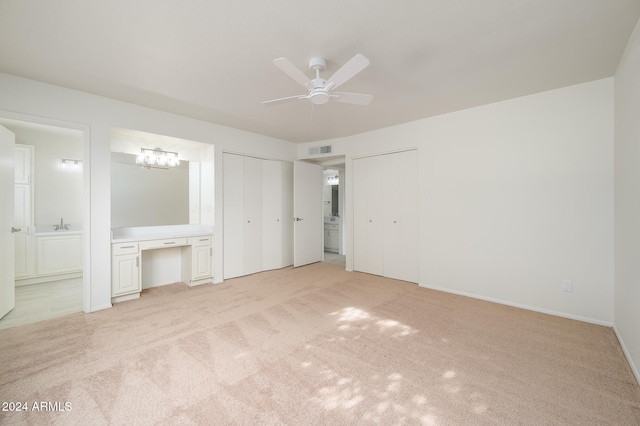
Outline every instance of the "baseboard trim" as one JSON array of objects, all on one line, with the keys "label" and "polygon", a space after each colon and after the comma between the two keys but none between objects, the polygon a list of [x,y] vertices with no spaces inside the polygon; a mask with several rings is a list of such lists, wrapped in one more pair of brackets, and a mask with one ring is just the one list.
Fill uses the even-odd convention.
[{"label": "baseboard trim", "polygon": [[95,312],[106,309],[111,308],[113,305],[111,303],[107,303],[109,304],[101,305],[96,307],[92,307],[90,311],[91,312]]},{"label": "baseboard trim", "polygon": [[17,279],[16,278],[15,285],[16,287],[28,285],[37,284],[48,282],[64,280],[69,279],[82,278],[83,274],[82,272],[75,272],[73,273],[51,275],[35,276]]},{"label": "baseboard trim", "polygon": [[639,385],[640,385],[640,372],[634,362],[629,351],[628,350],[621,335],[614,324],[613,329],[615,334],[621,347],[629,365]]},{"label": "baseboard trim", "polygon": [[522,304],[515,303],[499,299],[482,296],[476,294],[452,290],[447,288],[426,285],[422,283],[418,283],[419,286],[425,288],[468,297],[514,307],[532,311],[556,316],[579,321],[585,322],[608,327],[613,327],[613,323],[590,318],[573,315],[565,313]]}]

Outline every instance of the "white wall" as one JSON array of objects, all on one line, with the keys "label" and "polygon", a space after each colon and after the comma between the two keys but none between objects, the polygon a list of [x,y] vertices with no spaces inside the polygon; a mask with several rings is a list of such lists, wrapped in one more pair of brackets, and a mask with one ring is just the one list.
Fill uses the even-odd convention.
[{"label": "white wall", "polygon": [[[332,144],[334,155],[346,155],[347,179],[346,196],[347,268],[352,266],[352,190],[350,174],[354,157],[416,147],[419,151],[419,187],[420,285],[608,325],[613,324],[613,79],[609,78],[435,117],[350,137],[297,146],[299,158],[306,158],[310,146]],[[573,293],[561,292],[563,279],[573,280]]]},{"label": "white wall", "polygon": [[630,40],[615,76],[615,285],[614,290],[615,328],[638,381],[640,381],[640,286],[640,77],[640,24],[638,24]]},{"label": "white wall", "polygon": [[86,312],[110,307],[110,142],[112,128],[130,129],[202,142],[215,145],[215,193],[214,278],[216,282],[222,281],[222,241],[221,237],[222,221],[222,191],[221,166],[222,150],[227,150],[289,161],[295,159],[295,146],[290,143],[259,135],[122,102],[0,73],[0,115],[20,118],[24,115],[38,117],[89,129],[89,148],[85,154],[85,168],[89,167],[90,200],[86,200],[87,212],[85,223],[85,249],[89,249],[90,262],[86,263],[84,270],[90,284],[85,307]]}]

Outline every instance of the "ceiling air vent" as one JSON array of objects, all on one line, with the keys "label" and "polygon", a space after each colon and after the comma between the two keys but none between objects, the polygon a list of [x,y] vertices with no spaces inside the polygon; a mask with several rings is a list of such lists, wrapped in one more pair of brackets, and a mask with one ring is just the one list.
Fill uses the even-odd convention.
[{"label": "ceiling air vent", "polygon": [[309,155],[311,155],[328,154],[332,152],[332,146],[328,145],[329,146],[322,146],[309,148]]}]

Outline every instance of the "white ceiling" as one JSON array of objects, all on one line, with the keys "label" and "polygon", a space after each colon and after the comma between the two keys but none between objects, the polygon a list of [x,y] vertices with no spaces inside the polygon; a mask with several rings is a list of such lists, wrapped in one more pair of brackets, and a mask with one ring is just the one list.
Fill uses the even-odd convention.
[{"label": "white ceiling", "polygon": [[[308,142],[350,135],[431,116],[547,90],[612,76],[640,13],[640,0],[425,0],[419,1],[365,0],[121,0],[99,1],[73,0],[1,0],[0,5],[0,72],[11,74],[156,108],[293,142]],[[272,64],[274,58],[286,57],[306,73],[308,58],[321,55],[328,60],[328,70],[322,75],[326,78],[359,52],[369,58],[371,65],[339,89],[343,91],[374,94],[374,101],[367,107],[332,102],[317,108],[312,119],[308,100],[265,107],[260,101],[300,94],[306,91]]]}]

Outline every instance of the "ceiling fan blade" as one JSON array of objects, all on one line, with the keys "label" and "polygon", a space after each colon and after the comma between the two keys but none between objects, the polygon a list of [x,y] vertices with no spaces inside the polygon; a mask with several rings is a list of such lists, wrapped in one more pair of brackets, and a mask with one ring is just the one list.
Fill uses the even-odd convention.
[{"label": "ceiling fan blade", "polygon": [[307,95],[295,95],[297,96],[292,96],[281,98],[265,101],[262,102],[263,105],[271,105],[288,102],[296,100],[301,99],[307,98]]},{"label": "ceiling fan blade", "polygon": [[343,84],[361,71],[368,66],[370,62],[365,56],[361,54],[357,54],[349,61],[344,65],[335,73],[327,80],[327,84],[333,84],[332,88],[336,88]]},{"label": "ceiling fan blade", "polygon": [[308,89],[312,87],[311,80],[291,62],[287,59],[283,57],[274,60],[273,63],[279,68],[286,74],[294,80],[300,84]]},{"label": "ceiling fan blade", "polygon": [[330,97],[335,101],[345,103],[360,105],[368,105],[372,101],[373,97],[372,95],[366,94],[353,93],[345,92],[333,92]]}]

